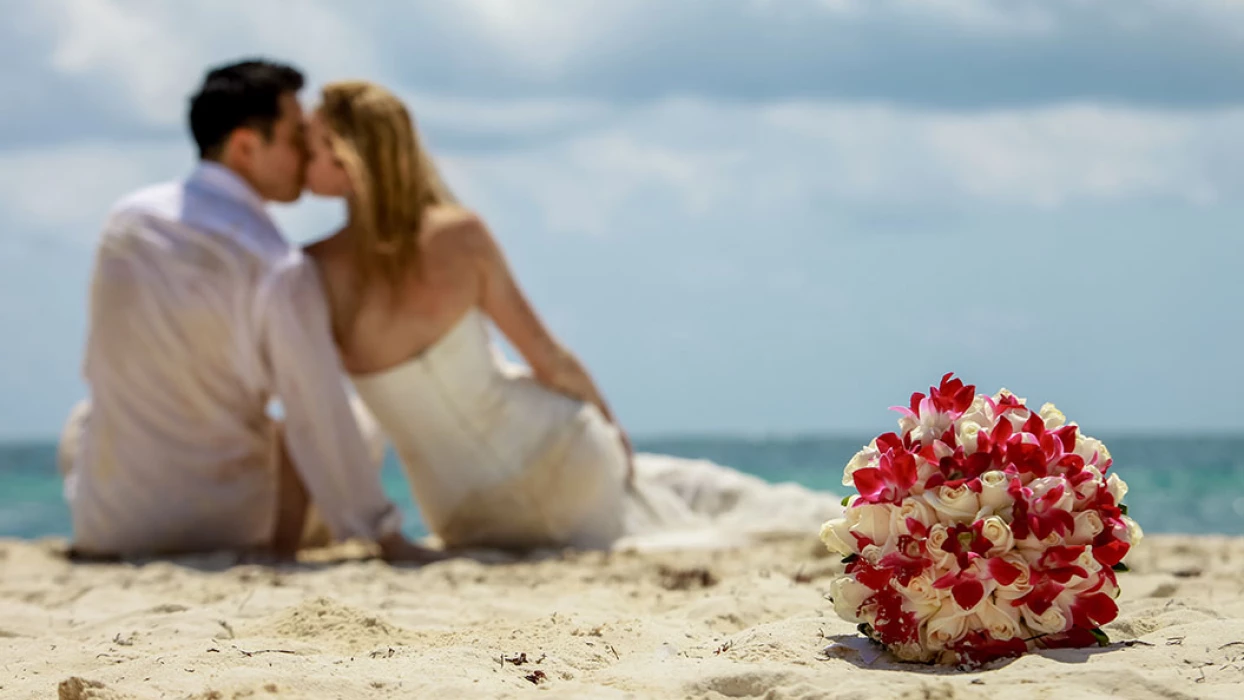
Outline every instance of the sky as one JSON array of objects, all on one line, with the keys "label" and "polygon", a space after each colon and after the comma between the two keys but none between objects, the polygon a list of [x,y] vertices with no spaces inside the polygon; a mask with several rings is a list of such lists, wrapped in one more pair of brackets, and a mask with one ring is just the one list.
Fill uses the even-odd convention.
[{"label": "sky", "polygon": [[[636,435],[703,434],[879,433],[894,427],[891,407],[952,371],[990,394],[1004,386],[1037,404],[1052,400],[1088,432],[1244,431],[1244,415],[1232,400],[1244,391],[1244,2],[1234,0],[474,0],[355,3],[261,0],[0,0],[0,268],[0,438],[52,437],[87,387],[80,376],[91,251],[109,204],[136,187],[183,176],[194,163],[184,120],[187,97],[210,65],[257,55],[293,62],[311,79],[303,103],[314,105],[316,86],[333,79],[368,77],[404,96],[452,189],[490,223],[527,293],[555,333],[583,359],[625,425]],[[342,219],[338,205],[310,198],[274,211],[291,240],[308,241],[332,232]]]}]

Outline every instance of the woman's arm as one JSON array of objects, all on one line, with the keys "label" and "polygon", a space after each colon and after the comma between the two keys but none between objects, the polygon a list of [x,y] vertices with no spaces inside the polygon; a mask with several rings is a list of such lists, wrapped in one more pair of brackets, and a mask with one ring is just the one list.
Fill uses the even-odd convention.
[{"label": "woman's arm", "polygon": [[483,222],[478,217],[472,216],[461,225],[471,230],[466,237],[470,241],[481,271],[481,307],[510,341],[530,367],[536,380],[552,390],[596,406],[605,418],[617,426],[629,457],[632,453],[631,444],[594,382],[578,358],[552,335],[531,305],[513,275],[501,249]]}]

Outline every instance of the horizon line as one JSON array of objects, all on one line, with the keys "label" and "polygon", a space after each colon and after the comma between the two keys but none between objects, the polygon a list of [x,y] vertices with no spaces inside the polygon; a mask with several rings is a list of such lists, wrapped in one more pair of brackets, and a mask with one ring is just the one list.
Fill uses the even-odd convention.
[{"label": "horizon line", "polygon": [[[636,442],[714,441],[755,442],[790,442],[832,440],[863,440],[864,444],[881,433],[864,430],[783,430],[733,431],[726,429],[713,430],[698,430],[634,433],[630,437]],[[1244,439],[1244,427],[1180,428],[1160,427],[1116,427],[1090,431],[1089,435],[1120,439],[1159,438],[1191,438]],[[0,435],[0,448],[48,446],[59,443],[59,435],[46,436],[28,435]]]}]

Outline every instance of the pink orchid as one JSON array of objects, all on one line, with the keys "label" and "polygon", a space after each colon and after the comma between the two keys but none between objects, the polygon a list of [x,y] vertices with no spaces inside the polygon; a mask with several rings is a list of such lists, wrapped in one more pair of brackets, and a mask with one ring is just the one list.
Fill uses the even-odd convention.
[{"label": "pink orchid", "polygon": [[933,587],[939,589],[949,588],[956,603],[962,610],[973,610],[985,596],[985,586],[975,573],[969,570],[961,570],[957,572],[950,572],[945,574],[933,583]]},{"label": "pink orchid", "polygon": [[1042,541],[1055,531],[1063,537],[1074,531],[1074,517],[1071,513],[1056,506],[1066,492],[1066,487],[1062,484],[1058,484],[1039,497],[1035,497],[1033,490],[1027,487],[1023,487],[1018,479],[1013,479],[1008,491],[1015,500],[1013,515],[1012,529],[1017,539],[1025,539],[1031,533]]},{"label": "pink orchid", "polygon": [[1080,592],[1070,606],[1073,624],[1078,627],[1092,629],[1107,624],[1116,618],[1119,611],[1117,605],[1110,595],[1100,591],[1106,579],[1099,579],[1096,585],[1089,589]]},{"label": "pink orchid", "polygon": [[879,466],[856,470],[852,475],[855,485],[864,501],[868,503],[898,503],[908,495],[918,478],[917,466],[914,455],[900,448],[885,452],[879,459]]},{"label": "pink orchid", "polygon": [[966,385],[959,379],[952,379],[954,372],[943,375],[939,387],[930,387],[928,395],[918,392],[911,394],[909,407],[891,407],[891,409],[918,420],[921,416],[933,413],[948,413],[952,418],[957,418],[970,408],[975,397],[975,385]]},{"label": "pink orchid", "polygon": [[893,588],[886,588],[869,599],[869,603],[875,606],[876,610],[873,627],[879,638],[883,643],[892,645],[913,643],[919,640],[920,625],[913,613],[905,610],[904,597]]},{"label": "pink orchid", "polygon": [[1036,615],[1041,616],[1052,607],[1054,601],[1063,591],[1065,587],[1047,576],[1037,575],[1034,571],[1033,584],[1032,590],[1022,597],[1013,601],[1012,606],[1026,606]]},{"label": "pink orchid", "polygon": [[882,557],[879,561],[879,565],[889,569],[892,573],[894,581],[901,586],[907,586],[913,578],[917,577],[932,564],[932,560],[927,557],[927,552],[924,540],[910,535],[903,535],[898,538],[896,550]]},{"label": "pink orchid", "polygon": [[1039,571],[1052,580],[1064,585],[1070,582],[1073,576],[1087,579],[1090,573],[1076,563],[1087,548],[1083,544],[1074,546],[1056,546],[1048,548],[1040,557],[1033,568]]}]

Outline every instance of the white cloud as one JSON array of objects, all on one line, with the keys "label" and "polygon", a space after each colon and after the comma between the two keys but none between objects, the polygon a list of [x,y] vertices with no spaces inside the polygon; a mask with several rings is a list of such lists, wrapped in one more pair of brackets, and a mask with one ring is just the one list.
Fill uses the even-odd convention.
[{"label": "white cloud", "polygon": [[[1241,187],[1244,168],[1230,174],[1213,166],[1222,150],[1244,154],[1244,109],[1188,113],[1114,108],[1088,104],[964,114],[899,110],[887,107],[801,104],[762,109],[766,123],[785,131],[784,137],[820,144],[805,151],[825,163],[826,177],[819,187],[828,193],[857,200],[890,201],[896,204],[954,199],[1024,206],[1057,206],[1068,202],[1160,198],[1200,204]],[[807,183],[816,188],[816,178]]]},{"label": "white cloud", "polygon": [[62,0],[58,2],[40,2],[37,8],[54,16],[59,29],[50,58],[52,66],[61,73],[86,78],[108,77],[116,80],[128,99],[143,110],[145,116],[155,123],[165,123],[176,119],[182,109],[180,98],[186,91],[185,76],[198,68],[196,51],[183,38],[167,31],[168,8],[148,3],[127,7],[112,0]]},{"label": "white cloud", "polygon": [[35,150],[0,152],[0,209],[9,225],[39,229],[42,236],[49,230],[60,231],[71,240],[92,241],[109,208],[119,197],[136,188],[185,173],[192,161],[192,153],[186,144],[174,142],[131,144],[97,143],[74,144]]},{"label": "white cloud", "polygon": [[[1018,212],[1069,206],[1165,200],[1195,207],[1244,196],[1244,110],[1168,112],[1085,105],[972,113],[904,110],[886,106],[814,102],[754,106],[681,100],[610,112],[590,103],[525,100],[512,109],[506,102],[431,99],[415,109],[434,131],[452,124],[467,134],[509,134],[516,145],[498,150],[440,148],[436,153],[451,185],[464,200],[488,211],[534,210],[541,224],[551,230],[599,236],[624,235],[628,215],[645,214],[649,222],[813,219],[837,212],[904,213],[933,223],[939,213],[1004,206]],[[189,163],[188,145],[163,141],[149,144],[68,144],[49,149],[0,153],[0,203],[27,225],[84,227],[129,188],[181,174]],[[298,206],[281,214],[303,236],[324,234],[340,217],[321,203],[308,215]],[[523,146],[525,132],[543,135]]]},{"label": "white cloud", "polygon": [[599,124],[617,115],[618,107],[599,100],[579,99],[514,99],[510,100],[482,99],[403,90],[398,87],[395,91],[404,99],[422,130],[450,130],[482,137],[498,135],[529,136]]},{"label": "white cloud", "polygon": [[[170,126],[180,122],[186,95],[209,64],[259,52],[304,66],[314,82],[341,77],[370,77],[418,94],[547,97],[615,101],[686,95],[764,100],[809,96],[841,100],[884,99],[902,103],[975,106],[1103,98],[1120,102],[1222,104],[1244,101],[1244,88],[1234,67],[1244,56],[1244,3],[1221,0],[1129,0],[1126,13],[1111,3],[1071,0],[758,0],[670,3],[665,0],[474,0],[371,3],[348,6],[323,0],[288,3],[275,0],[42,0],[10,8],[10,26],[24,28],[13,39],[25,41],[36,35],[48,70],[144,125]],[[29,68],[0,68],[4,80],[25,80]]]},{"label": "white cloud", "polygon": [[643,3],[627,2],[602,3],[577,0],[529,0],[519,3],[509,0],[456,0],[453,12],[458,15],[459,26],[475,27],[481,40],[499,47],[512,61],[516,61],[542,79],[559,77],[570,62],[597,43],[609,38],[637,17],[645,15]]},{"label": "white cloud", "polygon": [[150,126],[180,125],[184,118],[186,99],[210,65],[257,53],[293,62],[316,75],[345,71],[360,74],[377,74],[372,48],[376,39],[341,15],[332,3],[304,2],[295,8],[268,0],[219,0],[173,4],[151,0],[44,0],[19,9],[18,20],[45,28],[51,42],[50,67],[59,75],[75,78],[98,87],[102,83],[112,89],[102,90],[101,98]]},{"label": "white cloud", "polygon": [[1008,207],[1020,211],[1068,206],[1163,200],[1189,205],[1203,205],[1244,195],[1244,110],[1184,113],[1077,105],[971,114],[903,110],[883,106],[825,103],[798,103],[757,107],[676,100],[624,113],[600,125],[525,149],[470,155],[448,153],[450,179],[485,199],[528,199],[538,204],[550,229],[605,234],[617,231],[621,214],[638,209],[656,210],[669,199],[685,217],[790,216],[826,208],[852,211],[907,211],[917,215],[982,207]]}]

